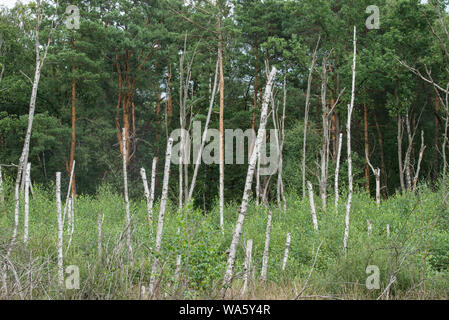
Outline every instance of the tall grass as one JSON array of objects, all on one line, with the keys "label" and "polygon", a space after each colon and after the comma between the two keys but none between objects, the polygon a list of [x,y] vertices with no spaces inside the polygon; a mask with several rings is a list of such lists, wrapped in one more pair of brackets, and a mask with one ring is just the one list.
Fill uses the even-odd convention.
[{"label": "tall grass", "polygon": [[[314,231],[308,199],[303,200],[296,194],[287,194],[288,211],[281,212],[273,205],[273,220],[268,265],[268,280],[264,285],[259,281],[264,247],[267,213],[265,208],[250,203],[237,256],[232,286],[223,291],[221,287],[227,259],[227,254],[238,213],[238,203],[228,203],[225,209],[225,233],[223,237],[219,224],[219,209],[217,204],[207,213],[189,206],[179,212],[174,202],[168,204],[160,255],[161,269],[157,276],[157,288],[153,296],[147,296],[156,230],[159,203],[155,203],[153,225],[149,225],[144,197],[130,202],[132,221],[131,225],[134,262],[130,263],[126,249],[125,210],[123,197],[107,186],[102,186],[94,196],[79,195],[75,203],[75,230],[70,248],[67,250],[69,230],[64,231],[64,266],[77,265],[80,271],[80,289],[59,288],[57,282],[57,220],[53,186],[36,186],[30,203],[29,242],[26,247],[20,240],[8,262],[3,260],[13,227],[13,202],[11,184],[5,183],[6,200],[0,216],[0,255],[1,270],[7,267],[7,292],[0,290],[0,299],[18,299],[21,295],[26,299],[212,299],[313,299],[447,299],[449,295],[449,209],[443,202],[444,191],[435,192],[422,185],[416,193],[398,194],[383,201],[379,207],[366,193],[358,192],[354,194],[347,254],[343,250],[344,216],[344,195],[340,201],[340,207],[336,208],[329,204],[326,211],[318,210],[319,231]],[[253,257],[250,283],[246,294],[241,296],[245,250],[244,245],[248,239],[253,239]],[[380,273],[380,289],[368,290],[365,284],[367,277],[366,268],[370,265],[378,266]],[[97,255],[97,213],[104,214],[102,229],[102,256]],[[290,254],[285,270],[281,269],[287,232],[291,234]],[[181,268],[176,278],[176,258],[180,254],[182,258]],[[373,226],[371,234],[366,231],[368,218]],[[393,276],[397,279],[385,290]],[[23,216],[19,232],[23,232]],[[390,227],[390,236],[386,231],[387,223]]]}]

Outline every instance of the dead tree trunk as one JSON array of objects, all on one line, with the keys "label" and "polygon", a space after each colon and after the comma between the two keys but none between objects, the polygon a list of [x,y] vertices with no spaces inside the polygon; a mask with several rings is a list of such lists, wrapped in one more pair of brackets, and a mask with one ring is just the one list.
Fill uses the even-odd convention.
[{"label": "dead tree trunk", "polygon": [[312,79],[313,71],[315,67],[316,60],[316,56],[320,40],[319,36],[316,47],[312,56],[312,60],[311,65],[309,70],[307,90],[306,97],[305,111],[304,120],[303,145],[302,156],[302,183],[303,199],[306,195],[306,177],[305,173],[306,167],[306,153],[307,131],[308,120],[310,105],[310,98]]},{"label": "dead tree trunk", "polygon": [[61,205],[61,172],[56,172],[56,198],[57,212],[58,234],[58,242],[57,246],[58,254],[58,284],[61,289],[64,281],[63,262],[63,225]]},{"label": "dead tree trunk", "polygon": [[268,261],[269,255],[269,249],[271,232],[272,216],[272,211],[267,208],[268,212],[268,216],[266,232],[265,244],[262,262],[262,264],[261,279],[263,283],[266,283],[267,279]]},{"label": "dead tree trunk", "polygon": [[166,204],[167,200],[168,190],[168,186],[170,171],[171,155],[173,140],[171,137],[168,141],[165,161],[164,174],[162,192],[160,207],[160,211],[158,221],[155,249],[154,251],[156,256],[155,256],[152,268],[151,278],[150,279],[149,292],[150,296],[154,294],[155,284],[156,279],[155,277],[158,271],[159,265],[159,259],[157,255],[159,254],[161,248],[163,228]]},{"label": "dead tree trunk", "polygon": [[215,72],[214,83],[210,99],[209,108],[207,116],[204,130],[201,143],[201,146],[198,152],[197,158],[195,160],[195,166],[188,197],[186,202],[190,202],[192,198],[198,172],[201,162],[201,158],[204,147],[206,143],[208,128],[212,112],[215,97],[217,86],[217,84],[219,61],[217,60],[216,68]]},{"label": "dead tree trunk", "polygon": [[252,238],[247,241],[246,247],[246,251],[244,268],[244,272],[243,279],[244,277],[244,282],[241,295],[242,294],[243,295],[246,293],[250,276],[251,264],[252,252],[253,242]]},{"label": "dead tree trunk", "polygon": [[284,271],[285,270],[288,259],[290,247],[291,239],[291,234],[289,233],[287,233],[286,243],[284,255],[282,266],[282,270]]},{"label": "dead tree trunk", "polygon": [[127,246],[129,258],[131,262],[133,259],[133,255],[131,243],[131,223],[130,208],[128,194],[127,168],[127,146],[128,144],[126,140],[126,130],[124,127],[123,130],[122,136],[123,150],[122,158],[123,166],[124,190],[125,209],[126,213]]},{"label": "dead tree trunk", "polygon": [[341,133],[340,132],[338,140],[337,155],[336,165],[335,176],[335,207],[336,211],[338,209],[339,191],[339,178],[340,160],[341,156],[342,142],[343,134]]},{"label": "dead tree trunk", "polygon": [[316,211],[314,199],[313,189],[312,185],[310,181],[307,182],[307,183],[309,194],[309,201],[311,209],[313,223],[315,231],[318,231],[318,224]]},{"label": "dead tree trunk", "polygon": [[348,165],[348,184],[349,182],[348,191],[348,198],[346,207],[345,224],[345,230],[343,242],[343,248],[346,253],[348,239],[349,235],[350,219],[350,213],[352,200],[353,188],[352,162],[351,137],[351,121],[354,104],[355,96],[356,69],[357,46],[356,29],[354,25],[354,37],[353,41],[354,49],[353,55],[352,78],[352,85],[351,102],[348,106],[347,132],[347,143]]},{"label": "dead tree trunk", "polygon": [[26,168],[25,179],[26,179],[25,184],[25,193],[24,206],[25,204],[24,213],[24,241],[25,245],[28,244],[29,232],[29,199],[30,179],[30,171],[31,163],[28,163]]},{"label": "dead tree trunk", "polygon": [[237,221],[230,248],[227,269],[224,278],[223,285],[226,286],[230,284],[232,280],[236,253],[241,234],[243,223],[246,216],[248,204],[249,196],[251,192],[251,187],[254,175],[254,171],[258,157],[259,159],[260,148],[265,134],[265,130],[268,114],[268,107],[270,100],[272,87],[277,70],[274,66],[268,78],[262,103],[260,123],[256,140],[255,149],[251,155],[248,167],[248,169],[242,201],[240,208],[240,213]]}]

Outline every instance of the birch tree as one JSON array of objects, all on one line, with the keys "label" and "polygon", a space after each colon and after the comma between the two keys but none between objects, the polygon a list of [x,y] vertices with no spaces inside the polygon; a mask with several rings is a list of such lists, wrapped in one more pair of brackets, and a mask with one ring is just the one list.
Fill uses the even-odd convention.
[{"label": "birch tree", "polygon": [[260,150],[265,131],[268,114],[268,107],[270,100],[272,87],[277,70],[273,67],[268,77],[262,103],[260,123],[256,140],[255,147],[249,161],[248,169],[243,196],[240,208],[240,212],[238,218],[230,247],[227,268],[224,278],[223,285],[226,286],[231,283],[233,275],[237,247],[240,239],[242,228],[247,212],[248,202],[251,191],[251,187],[253,179],[256,162],[259,157]]},{"label": "birch tree", "polygon": [[171,156],[172,152],[173,139],[171,137],[168,141],[167,146],[165,162],[163,183],[162,192],[158,222],[156,238],[156,242],[154,251],[156,256],[153,262],[152,271],[150,280],[149,291],[150,296],[154,293],[156,277],[158,271],[159,265],[159,257],[157,256],[161,248],[163,228],[164,223],[165,209],[167,200],[168,190],[168,186],[170,171]]},{"label": "birch tree", "polygon": [[346,253],[348,239],[349,235],[350,219],[350,213],[352,200],[353,190],[353,181],[352,166],[351,133],[351,121],[354,104],[355,96],[356,69],[357,47],[356,26],[354,26],[354,30],[353,47],[354,45],[353,54],[352,79],[352,84],[351,101],[348,107],[347,132],[347,143],[348,165],[348,198],[346,206],[345,223],[345,229],[343,243],[343,248]]},{"label": "birch tree", "polygon": [[61,172],[56,172],[56,197],[57,213],[58,235],[57,252],[58,250],[58,263],[57,261],[58,269],[58,283],[60,288],[62,288],[64,282],[63,261],[63,224],[61,204]]},{"label": "birch tree", "polygon": [[131,223],[130,208],[128,194],[128,190],[127,167],[127,147],[126,134],[126,130],[127,129],[123,128],[122,135],[122,143],[123,147],[122,160],[123,168],[124,190],[125,209],[126,215],[126,229],[127,243],[128,253],[130,261],[134,260],[133,259],[133,253],[131,243]]},{"label": "birch tree", "polygon": [[312,60],[311,65],[309,71],[306,98],[305,108],[304,123],[303,142],[302,159],[301,172],[302,170],[302,183],[303,199],[306,195],[306,177],[305,173],[306,169],[306,153],[307,131],[308,122],[310,103],[311,88],[313,72],[315,67],[316,61],[316,56],[320,41],[320,37],[318,37],[317,44],[312,56]]}]

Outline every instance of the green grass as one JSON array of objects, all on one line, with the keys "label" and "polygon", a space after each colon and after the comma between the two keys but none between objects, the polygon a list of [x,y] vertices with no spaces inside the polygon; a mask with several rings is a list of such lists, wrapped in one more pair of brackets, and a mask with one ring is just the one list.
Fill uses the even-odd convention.
[{"label": "green grass", "polygon": [[[434,192],[423,185],[415,194],[396,195],[384,200],[378,208],[373,199],[363,193],[356,193],[353,198],[348,248],[346,254],[343,249],[345,198],[341,197],[338,209],[333,206],[332,194],[326,211],[318,209],[319,232],[314,231],[308,200],[294,194],[287,194],[287,212],[280,212],[276,205],[272,205],[273,219],[268,266],[268,281],[264,284],[259,281],[265,239],[267,211],[250,202],[238,250],[232,286],[224,296],[221,287],[227,261],[227,254],[237,218],[239,203],[228,204],[225,209],[225,231],[223,235],[219,226],[219,206],[214,206],[211,212],[205,213],[190,206],[181,211],[177,209],[175,202],[168,203],[164,224],[162,248],[159,254],[161,269],[157,275],[158,289],[153,298],[213,299],[228,298],[293,299],[302,291],[301,298],[316,297],[375,299],[380,297],[393,274],[397,278],[388,292],[390,299],[447,299],[449,294],[449,210],[443,201],[444,191]],[[23,243],[23,202],[21,208],[19,236],[10,260],[7,282],[8,293],[0,294],[0,298],[16,299],[20,297],[17,281],[11,271],[11,264],[17,272],[24,299],[137,299],[147,297],[140,294],[142,286],[148,287],[154,255],[153,251],[159,211],[159,202],[153,209],[153,225],[148,225],[146,205],[144,199],[131,201],[133,264],[129,261],[126,249],[126,237],[122,237],[125,225],[125,209],[123,197],[106,186],[101,187],[95,196],[78,195],[75,205],[75,230],[70,248],[66,251],[69,235],[68,227],[64,234],[64,266],[75,265],[80,268],[80,290],[59,289],[57,283],[57,225],[54,189],[36,186],[30,205],[30,242],[26,247]],[[0,254],[4,257],[11,237],[13,222],[13,204],[11,185],[5,184],[6,201],[0,214]],[[244,261],[244,245],[248,239],[253,239],[253,279],[245,296],[240,294]],[[365,269],[370,265],[377,265],[380,271],[380,289],[368,290],[364,284],[368,276]],[[97,213],[105,215],[102,230],[102,256],[97,255]],[[287,232],[291,233],[290,253],[286,269],[281,270]],[[183,258],[178,282],[176,280],[176,258],[179,254]],[[367,232],[367,218],[374,225],[370,236]],[[390,236],[386,232],[387,223],[390,227]]]}]

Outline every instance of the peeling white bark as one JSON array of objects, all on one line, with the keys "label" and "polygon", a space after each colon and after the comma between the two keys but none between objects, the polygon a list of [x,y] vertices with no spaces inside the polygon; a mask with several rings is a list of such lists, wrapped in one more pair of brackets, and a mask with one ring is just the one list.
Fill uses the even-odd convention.
[{"label": "peeling white bark", "polygon": [[308,192],[309,196],[309,201],[311,209],[312,217],[314,228],[317,232],[318,230],[318,226],[317,215],[315,206],[314,199],[313,187],[310,181],[307,181]]},{"label": "peeling white bark", "polygon": [[343,243],[343,248],[346,253],[348,239],[349,235],[350,221],[350,213],[352,200],[353,190],[352,160],[351,153],[352,153],[351,146],[351,123],[352,113],[354,105],[355,95],[356,69],[356,65],[357,51],[356,52],[357,45],[356,30],[356,26],[354,26],[354,37],[353,42],[354,50],[353,55],[352,78],[352,85],[351,102],[348,106],[347,132],[347,143],[348,165],[348,180],[349,183],[348,190],[349,188],[348,197],[346,208],[345,221],[345,229]]},{"label": "peeling white bark", "polygon": [[265,133],[265,129],[268,115],[268,107],[270,100],[272,87],[277,70],[274,66],[268,78],[263,99],[261,113],[260,125],[259,127],[254,150],[250,158],[243,196],[239,214],[229,252],[228,263],[227,269],[224,277],[223,284],[225,286],[229,285],[232,281],[236,253],[242,230],[243,223],[245,219],[247,211],[249,197],[251,192],[251,187],[254,175],[254,171],[257,159],[259,158],[260,147]]},{"label": "peeling white bark", "polygon": [[131,243],[131,223],[130,208],[128,194],[127,168],[127,162],[126,135],[126,131],[124,127],[122,130],[122,140],[123,150],[122,159],[123,167],[124,189],[124,194],[125,206],[126,216],[127,246],[128,250],[129,258],[132,263],[133,259],[133,253]]},{"label": "peeling white bark", "polygon": [[335,174],[335,208],[336,212],[338,210],[339,192],[339,177],[340,163],[342,144],[343,135],[344,134],[340,133],[338,143],[337,156],[337,160]]},{"label": "peeling white bark", "polygon": [[292,234],[288,233],[287,234],[285,249],[284,256],[282,265],[282,269],[283,271],[285,270],[288,259],[290,247],[291,239],[291,235]]},{"label": "peeling white bark", "polygon": [[24,243],[28,245],[29,233],[29,199],[30,179],[30,173],[31,163],[28,163],[26,168],[25,177],[25,182],[24,211]]},{"label": "peeling white bark", "polygon": [[266,280],[267,282],[268,259],[269,259],[269,249],[271,232],[272,216],[272,212],[267,207],[268,213],[268,217],[266,231],[265,245],[264,250],[262,262],[261,279],[265,284]]},{"label": "peeling white bark", "polygon": [[58,285],[62,288],[64,282],[63,261],[63,225],[61,205],[61,172],[56,172],[56,198],[57,212],[58,234],[58,242],[57,246],[58,256]]},{"label": "peeling white bark", "polygon": [[164,173],[162,192],[160,207],[160,211],[158,221],[155,249],[154,251],[156,255],[153,263],[151,276],[150,280],[149,291],[150,296],[154,293],[155,285],[156,278],[159,266],[159,259],[157,255],[160,251],[161,248],[162,238],[164,219],[166,205],[168,192],[168,185],[170,172],[170,168],[172,149],[173,140],[171,137],[168,141],[167,146]]},{"label": "peeling white bark", "polygon": [[244,282],[242,290],[242,296],[246,293],[250,276],[251,265],[252,253],[253,241],[254,240],[251,239],[247,240],[246,249],[245,261],[244,268],[244,272],[243,279],[244,277]]}]

